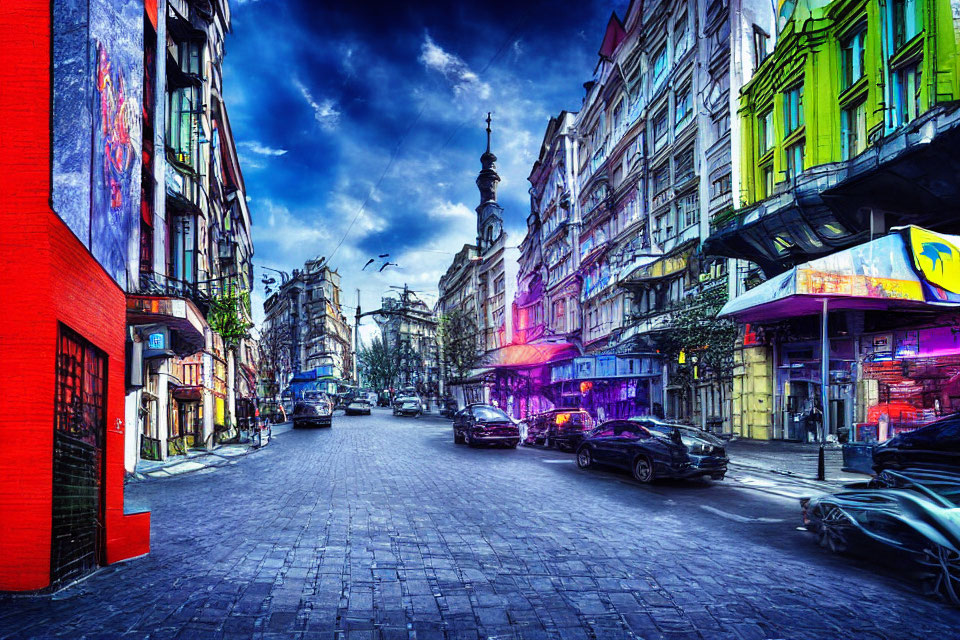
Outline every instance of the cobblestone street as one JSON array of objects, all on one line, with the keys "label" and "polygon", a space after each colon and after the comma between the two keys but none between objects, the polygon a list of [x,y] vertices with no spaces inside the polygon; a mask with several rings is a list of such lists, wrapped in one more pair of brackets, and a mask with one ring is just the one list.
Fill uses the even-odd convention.
[{"label": "cobblestone street", "polygon": [[661,483],[645,488],[616,473],[578,470],[571,455],[538,449],[486,450],[454,445],[449,421],[396,418],[376,409],[372,417],[336,417],[333,428],[282,432],[268,447],[217,469],[127,485],[128,500],[148,504],[153,514],[151,554],[108,568],[55,595],[0,598],[0,637],[136,638],[555,638],[956,638],[960,613],[935,600],[916,595],[914,585],[869,564],[829,554],[799,530],[797,496],[808,492],[807,486],[736,469],[723,482]]}]

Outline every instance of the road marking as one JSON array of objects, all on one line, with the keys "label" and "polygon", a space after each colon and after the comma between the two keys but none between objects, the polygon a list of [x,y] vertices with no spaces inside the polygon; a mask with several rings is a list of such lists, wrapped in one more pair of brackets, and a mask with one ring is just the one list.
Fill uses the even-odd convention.
[{"label": "road marking", "polygon": [[544,460],[541,462],[554,464],[563,463],[572,463],[575,461],[571,459],[546,459],[548,460]]},{"label": "road marking", "polygon": [[741,516],[707,505],[700,505],[702,509],[706,510],[717,515],[736,522],[747,523],[779,523],[785,520],[778,518],[754,517]]}]

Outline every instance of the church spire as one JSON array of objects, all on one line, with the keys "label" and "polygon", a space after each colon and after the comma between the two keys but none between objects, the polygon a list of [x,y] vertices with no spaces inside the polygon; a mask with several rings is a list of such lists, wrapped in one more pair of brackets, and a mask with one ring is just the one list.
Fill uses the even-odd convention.
[{"label": "church spire", "polygon": [[497,202],[497,188],[500,178],[496,170],[496,157],[491,150],[491,113],[488,112],[486,120],[487,147],[481,158],[482,168],[476,180],[481,198],[480,203],[476,209],[478,216],[477,227],[478,235],[477,244],[481,254],[493,246],[502,233],[502,209]]},{"label": "church spire", "polygon": [[486,153],[490,153],[491,131],[491,112],[488,112],[486,121],[487,125],[486,131],[487,135],[487,140]]},{"label": "church spire", "polygon": [[481,205],[487,202],[496,202],[496,189],[499,182],[500,178],[496,170],[496,162],[497,158],[491,150],[491,114],[489,111],[486,120],[487,147],[485,151],[481,156],[481,160],[482,168],[477,178],[477,184],[481,197]]}]

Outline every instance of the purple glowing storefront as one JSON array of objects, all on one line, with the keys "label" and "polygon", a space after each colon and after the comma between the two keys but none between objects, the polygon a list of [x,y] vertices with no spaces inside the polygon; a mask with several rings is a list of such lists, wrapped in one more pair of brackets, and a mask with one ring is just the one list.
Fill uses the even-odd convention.
[{"label": "purple glowing storefront", "polygon": [[544,392],[556,406],[586,409],[597,422],[650,414],[661,395],[661,364],[659,356],[653,353],[629,353],[625,352],[583,356],[559,362],[551,367],[549,384]]},{"label": "purple glowing storefront", "polygon": [[563,360],[568,360],[578,354],[577,347],[567,342],[540,341],[530,344],[511,344],[491,352],[485,356],[480,368],[474,375],[474,384],[464,392],[467,402],[489,402],[500,407],[513,417],[518,419],[547,410],[556,405],[547,393],[552,363]]},{"label": "purple glowing storefront", "polygon": [[[768,349],[773,378],[771,417],[773,438],[806,441],[824,437],[845,442],[881,441],[900,431],[914,429],[960,408],[960,237],[934,233],[917,227],[904,227],[873,241],[798,265],[728,302],[720,314],[749,324],[759,337],[758,343]],[[822,409],[823,428],[809,416]]]}]

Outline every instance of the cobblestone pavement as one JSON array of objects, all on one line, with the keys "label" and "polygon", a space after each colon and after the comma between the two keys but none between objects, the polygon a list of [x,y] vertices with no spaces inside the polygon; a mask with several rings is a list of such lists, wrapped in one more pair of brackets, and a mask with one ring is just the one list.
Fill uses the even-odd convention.
[{"label": "cobblestone pavement", "polygon": [[914,585],[871,564],[828,554],[797,528],[797,496],[810,487],[739,470],[722,482],[660,483],[645,488],[616,473],[578,470],[570,455],[541,449],[487,450],[454,445],[448,421],[393,417],[381,409],[371,417],[337,417],[332,429],[284,432],[267,447],[219,469],[128,486],[129,497],[153,509],[153,550],[149,556],[109,567],[54,596],[0,597],[0,637],[133,638],[336,638],[340,639],[539,638],[752,639],[775,638],[952,638],[960,634],[960,611],[914,593]]}]

